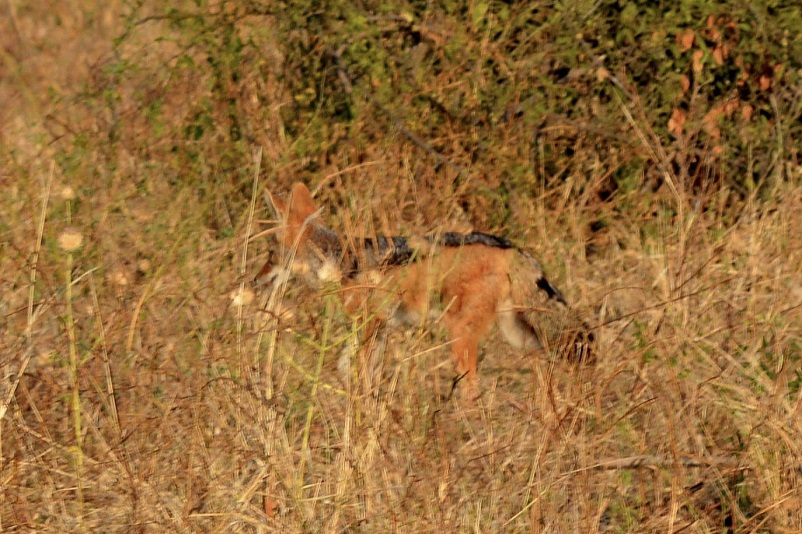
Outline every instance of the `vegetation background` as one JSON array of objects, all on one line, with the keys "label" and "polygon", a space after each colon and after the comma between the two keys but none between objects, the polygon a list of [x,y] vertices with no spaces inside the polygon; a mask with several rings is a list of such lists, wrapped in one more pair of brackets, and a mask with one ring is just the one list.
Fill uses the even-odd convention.
[{"label": "vegetation background", "polygon": [[[0,529],[57,531],[510,532],[794,532],[802,530],[802,460],[800,310],[802,299],[802,8],[796,1],[638,1],[361,1],[1,0],[0,5],[0,419]],[[438,228],[493,231],[540,255],[552,278],[594,329],[596,362],[577,366],[548,352],[523,356],[489,339],[481,366],[483,398],[473,407],[449,399],[452,370],[438,329],[388,334],[380,380],[366,370],[364,346],[353,363],[353,380],[343,383],[334,367],[342,348],[358,339],[363,319],[342,313],[336,293],[289,288],[283,296],[250,284],[272,247],[263,189],[285,192],[298,179],[313,187],[332,227],[357,234],[426,232]],[[555,313],[543,310],[544,329],[560,329]]]}]

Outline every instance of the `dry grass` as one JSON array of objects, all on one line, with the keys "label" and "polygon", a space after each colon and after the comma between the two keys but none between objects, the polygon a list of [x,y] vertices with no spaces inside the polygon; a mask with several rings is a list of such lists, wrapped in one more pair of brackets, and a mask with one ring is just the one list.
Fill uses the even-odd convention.
[{"label": "dry grass", "polygon": [[[802,191],[799,168],[788,163],[786,176],[763,202],[750,197],[733,209],[726,186],[705,195],[667,186],[645,199],[635,195],[602,205],[569,201],[573,177],[527,202],[512,202],[511,236],[537,253],[556,283],[597,331],[596,363],[579,367],[547,355],[519,355],[494,338],[486,342],[481,367],[483,397],[476,406],[448,399],[453,375],[441,335],[435,331],[390,332],[370,341],[385,347],[379,381],[368,370],[369,347],[360,348],[349,384],[339,380],[335,360],[366,318],[345,316],[336,292],[313,292],[295,286],[251,293],[250,279],[264,263],[270,240],[249,238],[264,229],[263,187],[284,191],[296,177],[278,126],[258,141],[270,170],[242,158],[244,190],[221,172],[214,152],[197,162],[195,182],[160,161],[169,147],[155,142],[148,152],[129,149],[147,143],[133,118],[125,134],[137,143],[106,144],[108,125],[79,95],[93,61],[109,56],[107,40],[119,32],[118,5],[94,9],[75,1],[55,8],[4,1],[15,13],[3,22],[0,84],[1,271],[0,530],[74,531],[491,532],[794,532],[802,528],[802,442],[800,370],[800,304],[802,300]],[[358,233],[423,231],[441,224],[459,230],[481,221],[456,207],[478,184],[467,181],[455,189],[448,169],[435,172],[420,151],[396,138],[392,144],[366,148],[363,160],[330,162],[313,181],[332,227]],[[610,223],[591,236],[588,223],[600,215]],[[81,233],[80,248],[64,241],[71,228]],[[616,216],[624,203],[643,218]],[[658,150],[644,133],[639,150]],[[633,130],[649,128],[634,112]],[[291,315],[271,314],[282,301]],[[549,329],[562,319],[546,311]]]}]

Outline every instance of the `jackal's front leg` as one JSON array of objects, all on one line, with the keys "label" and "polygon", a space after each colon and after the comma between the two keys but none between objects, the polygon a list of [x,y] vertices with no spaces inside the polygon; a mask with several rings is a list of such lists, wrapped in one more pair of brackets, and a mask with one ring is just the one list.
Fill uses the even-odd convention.
[{"label": "jackal's front leg", "polygon": [[471,397],[475,397],[478,393],[477,363],[478,355],[478,345],[487,333],[495,319],[496,311],[496,304],[493,292],[489,288],[485,291],[476,291],[471,294],[456,295],[444,319],[445,324],[452,347],[452,357],[457,374],[463,380],[468,393]]}]

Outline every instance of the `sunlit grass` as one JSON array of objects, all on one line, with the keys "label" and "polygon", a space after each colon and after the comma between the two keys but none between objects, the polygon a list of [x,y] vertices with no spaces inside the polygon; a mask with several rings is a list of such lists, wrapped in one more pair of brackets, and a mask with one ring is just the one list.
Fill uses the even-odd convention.
[{"label": "sunlit grass", "polygon": [[[12,5],[17,29],[0,37],[15,76],[0,79],[0,118],[7,119],[0,148],[0,296],[3,385],[0,427],[0,529],[15,530],[386,532],[471,531],[647,532],[794,531],[800,527],[800,306],[802,271],[800,167],[786,148],[777,149],[771,189],[749,191],[715,179],[681,180],[659,130],[635,95],[604,107],[586,123],[546,124],[536,138],[516,121],[465,125],[455,116],[429,137],[434,118],[375,110],[374,122],[357,117],[347,130],[326,120],[323,103],[304,131],[284,123],[294,98],[276,72],[280,59],[270,16],[238,21],[266,54],[241,58],[233,41],[213,66],[205,55],[216,26],[205,20],[113,17],[89,5]],[[251,238],[276,223],[261,199],[265,187],[283,195],[292,181],[305,180],[315,192],[325,222],[347,236],[477,229],[502,234],[541,258],[547,271],[596,334],[595,363],[575,366],[555,354],[518,354],[493,336],[482,345],[481,399],[474,405],[452,395],[453,370],[440,328],[372,329],[377,310],[343,311],[341,287],[314,291],[295,283],[266,287],[251,283],[274,245],[271,237]],[[466,95],[471,70],[442,73],[453,85],[424,81],[433,98],[450,87]],[[541,330],[555,337],[566,324],[565,316],[539,302]],[[616,139],[626,152],[586,134],[594,124],[621,124]],[[464,61],[475,65],[498,52],[471,41]],[[457,30],[433,20],[418,29],[426,39]],[[109,39],[125,30],[131,31],[115,50]],[[324,83],[343,83],[335,67]],[[418,136],[416,144],[393,120]],[[519,68],[514,53],[505,68]],[[336,151],[314,152],[328,142]]]}]

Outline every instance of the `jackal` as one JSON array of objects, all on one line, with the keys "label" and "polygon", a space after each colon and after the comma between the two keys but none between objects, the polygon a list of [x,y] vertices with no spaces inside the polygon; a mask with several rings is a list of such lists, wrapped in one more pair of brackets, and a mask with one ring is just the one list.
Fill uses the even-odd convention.
[{"label": "jackal", "polygon": [[475,392],[477,377],[477,353],[479,343],[488,332],[495,320],[504,339],[513,347],[526,351],[542,348],[537,332],[524,316],[538,289],[566,308],[567,304],[561,292],[548,281],[538,261],[505,238],[478,232],[465,234],[449,233],[417,238],[393,237],[361,238],[343,238],[319,222],[319,211],[308,188],[299,182],[293,185],[287,202],[268,192],[269,199],[281,224],[277,233],[281,252],[277,264],[268,261],[256,278],[269,282],[295,274],[302,277],[309,286],[318,287],[324,282],[341,282],[345,287],[343,292],[346,309],[352,310],[360,306],[378,306],[388,301],[388,291],[395,303],[383,313],[384,320],[391,325],[418,322],[434,315],[432,305],[439,305],[458,377],[464,378],[471,392]]}]

